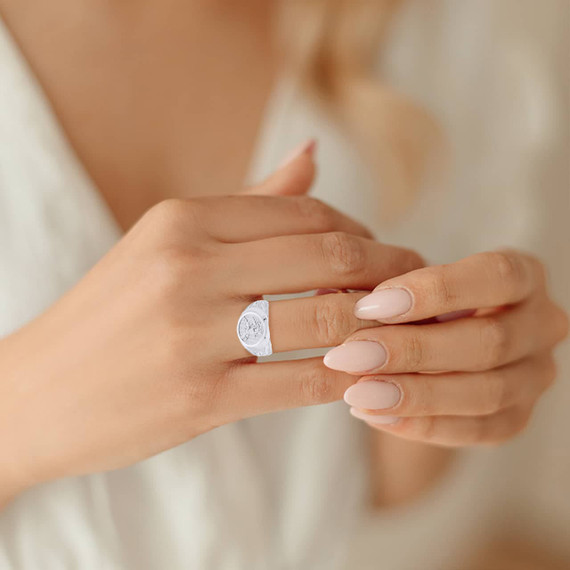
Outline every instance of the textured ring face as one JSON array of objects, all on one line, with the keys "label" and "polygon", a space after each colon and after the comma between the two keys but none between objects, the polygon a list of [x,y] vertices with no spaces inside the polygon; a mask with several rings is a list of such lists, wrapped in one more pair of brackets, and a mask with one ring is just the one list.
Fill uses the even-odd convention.
[{"label": "textured ring face", "polygon": [[242,346],[252,354],[256,356],[267,356],[272,354],[272,347],[270,337],[268,316],[269,308],[269,303],[263,299],[250,304],[241,314],[238,320],[237,327],[237,334]]}]

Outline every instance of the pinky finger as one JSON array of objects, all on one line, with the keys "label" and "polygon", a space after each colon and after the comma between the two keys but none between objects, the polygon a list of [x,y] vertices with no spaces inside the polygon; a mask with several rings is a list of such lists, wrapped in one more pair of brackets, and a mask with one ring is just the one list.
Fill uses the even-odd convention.
[{"label": "pinky finger", "polygon": [[471,417],[459,416],[436,416],[391,418],[366,413],[358,409],[351,408],[351,415],[366,422],[370,427],[391,433],[396,436],[409,440],[450,447],[459,447],[481,445],[494,445],[502,443],[521,433],[526,428],[532,411],[526,407],[514,407],[491,415]]}]

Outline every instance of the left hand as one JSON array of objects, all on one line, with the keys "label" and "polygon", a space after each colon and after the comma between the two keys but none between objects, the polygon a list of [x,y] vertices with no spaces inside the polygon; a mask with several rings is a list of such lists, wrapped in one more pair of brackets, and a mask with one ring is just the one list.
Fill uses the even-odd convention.
[{"label": "left hand", "polygon": [[359,319],[378,320],[385,326],[359,330],[325,356],[325,365],[362,377],[345,393],[345,401],[352,406],[351,413],[371,426],[407,439],[448,446],[500,443],[523,430],[540,396],[553,382],[556,372],[552,351],[568,333],[568,317],[550,298],[547,291],[544,267],[538,260],[525,253],[510,250],[478,254],[452,264],[422,268],[384,282],[356,304],[355,314]]}]

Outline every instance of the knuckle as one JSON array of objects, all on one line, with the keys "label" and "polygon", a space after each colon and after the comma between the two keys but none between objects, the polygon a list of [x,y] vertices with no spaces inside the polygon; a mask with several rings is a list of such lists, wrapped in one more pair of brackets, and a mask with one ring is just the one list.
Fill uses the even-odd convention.
[{"label": "knuckle", "polygon": [[170,198],[162,201],[150,208],[147,214],[153,223],[169,226],[179,221],[182,214],[187,207],[187,203],[181,199]]},{"label": "knuckle", "polygon": [[480,332],[481,338],[481,361],[486,368],[493,368],[502,364],[508,359],[511,341],[509,333],[504,323],[498,318],[481,319],[481,328]]},{"label": "knuckle", "polygon": [[334,388],[329,375],[326,370],[320,367],[316,367],[304,373],[301,382],[302,401],[312,404],[326,403],[335,400]]},{"label": "knuckle", "polygon": [[401,397],[396,407],[399,413],[405,412],[406,413],[421,416],[431,416],[437,409],[437,392],[433,382],[428,378],[423,378],[427,375],[417,375],[413,381],[413,389],[406,390],[400,381],[399,384],[401,393]]},{"label": "knuckle", "polygon": [[324,235],[322,245],[325,258],[335,273],[346,276],[358,273],[364,268],[364,255],[363,248],[359,240],[355,236],[342,232],[333,232]]},{"label": "knuckle", "polygon": [[424,348],[420,338],[413,330],[407,337],[404,342],[403,349],[403,360],[402,365],[407,369],[404,371],[412,372],[420,370],[424,363]]},{"label": "knuckle", "polygon": [[510,252],[502,251],[497,251],[495,252],[490,252],[481,255],[487,256],[487,261],[494,267],[500,280],[507,286],[514,286],[526,277],[526,275],[524,263],[519,255]]},{"label": "knuckle", "polygon": [[336,302],[336,295],[322,296],[320,303],[315,303],[313,318],[314,328],[317,340],[321,346],[331,346],[343,340],[353,332],[352,317],[340,304]]},{"label": "knuckle", "polygon": [[301,217],[307,220],[315,227],[323,232],[332,230],[334,223],[334,215],[331,208],[321,201],[315,198],[307,196],[295,197],[294,200],[295,200]]},{"label": "knuckle", "polygon": [[171,198],[160,202],[149,209],[143,217],[145,226],[160,244],[168,243],[169,244],[181,241],[178,236],[185,235],[190,231],[200,227],[200,212],[201,208],[197,200],[192,200]]},{"label": "knuckle", "polygon": [[445,265],[440,267],[435,267],[429,270],[428,279],[427,282],[432,282],[432,289],[431,294],[436,303],[442,307],[446,308],[450,308],[455,306],[457,299],[457,295],[454,291],[449,281],[449,277]]}]

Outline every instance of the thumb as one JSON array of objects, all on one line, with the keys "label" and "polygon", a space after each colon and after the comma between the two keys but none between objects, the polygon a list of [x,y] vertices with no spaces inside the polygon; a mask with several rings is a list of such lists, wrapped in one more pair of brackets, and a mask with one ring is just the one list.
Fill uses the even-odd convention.
[{"label": "thumb", "polygon": [[284,160],[276,171],[269,177],[261,183],[247,188],[242,194],[249,195],[291,196],[307,194],[315,178],[316,168],[314,161],[314,155],[316,147],[316,141],[311,139],[298,147]]}]

